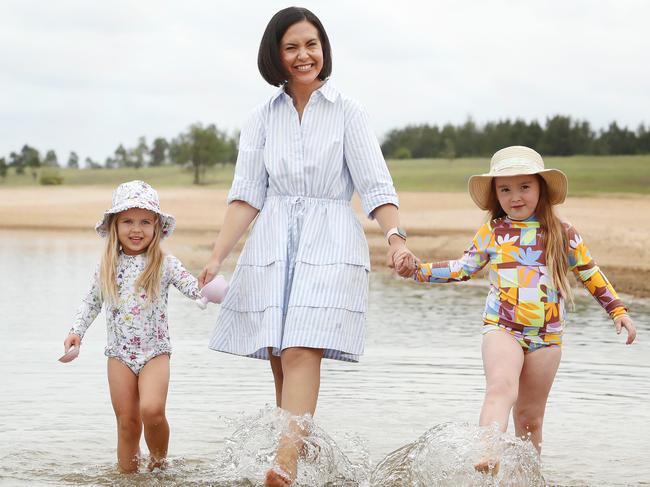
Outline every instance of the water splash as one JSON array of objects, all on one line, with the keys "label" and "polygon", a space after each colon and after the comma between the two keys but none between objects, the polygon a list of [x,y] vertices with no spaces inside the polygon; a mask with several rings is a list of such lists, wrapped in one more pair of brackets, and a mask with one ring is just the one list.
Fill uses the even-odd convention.
[{"label": "water splash", "polygon": [[[170,457],[168,469],[156,473],[140,472],[133,475],[120,475],[115,464],[71,463],[56,466],[48,453],[19,451],[1,458],[3,467],[16,468],[0,468],[0,483],[9,482],[13,485],[33,485],[36,478],[39,484],[66,485],[90,485],[120,487],[193,486],[228,487],[257,487],[263,485],[265,473],[273,464],[279,439],[288,431],[289,424],[294,420],[306,432],[295,487],[401,487],[484,486],[497,487],[544,486],[537,454],[532,445],[492,429],[455,423],[445,423],[430,429],[415,441],[389,454],[371,473],[369,452],[365,443],[356,436],[345,436],[337,442],[320,428],[308,417],[295,418],[280,410],[268,407],[251,416],[239,416],[230,422],[234,431],[225,443],[225,447],[216,459]],[[500,458],[500,468],[495,476],[475,472],[474,465],[484,453],[486,446]],[[36,467],[26,470],[17,468],[17,464],[26,462]]]},{"label": "water splash", "polygon": [[[371,474],[371,487],[432,487],[497,486],[502,487],[519,486],[544,487],[544,480],[541,474],[539,459],[536,451],[531,444],[500,432],[495,428],[482,428],[464,423],[444,423],[431,428],[415,441],[393,452],[383,459]],[[478,473],[474,467],[485,454],[486,448],[501,460],[496,475]]]},{"label": "water splash", "polygon": [[[139,473],[127,475],[120,474],[115,463],[95,463],[91,461],[75,461],[62,464],[54,462],[51,453],[36,451],[18,451],[3,457],[0,468],[0,484],[23,485],[45,484],[58,485],[88,485],[117,487],[196,486],[225,487],[258,487],[263,485],[266,471],[273,466],[279,440],[288,430],[291,422],[299,424],[300,428],[307,432],[298,465],[298,477],[294,485],[298,487],[367,487],[370,473],[370,457],[366,444],[357,436],[345,435],[337,442],[314,423],[310,417],[292,417],[285,412],[276,408],[268,407],[251,416],[240,415],[227,421],[235,431],[225,441],[225,447],[216,459],[169,457],[167,469],[150,472],[146,471],[147,457],[143,455]],[[24,469],[25,463],[34,467]]]},{"label": "water splash", "polygon": [[253,485],[262,485],[266,471],[274,466],[275,455],[281,437],[288,433],[290,423],[295,422],[305,434],[298,463],[298,475],[294,485],[315,487],[320,486],[352,486],[367,485],[370,469],[370,457],[366,445],[359,438],[347,435],[341,446],[323,430],[317,426],[309,416],[293,417],[280,409],[267,407],[255,415],[239,420],[235,431],[226,441],[226,446],[215,467],[219,472],[219,479],[223,482],[248,480]]}]

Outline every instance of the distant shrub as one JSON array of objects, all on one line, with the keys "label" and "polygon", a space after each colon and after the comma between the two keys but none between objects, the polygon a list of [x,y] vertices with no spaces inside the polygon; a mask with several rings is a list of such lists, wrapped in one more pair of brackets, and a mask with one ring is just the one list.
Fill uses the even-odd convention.
[{"label": "distant shrub", "polygon": [[59,174],[58,170],[54,169],[47,169],[42,172],[40,178],[40,185],[61,185],[64,179],[62,175]]},{"label": "distant shrub", "polygon": [[410,159],[412,158],[412,154],[411,150],[406,147],[402,146],[401,145],[393,154],[393,158],[398,159]]}]

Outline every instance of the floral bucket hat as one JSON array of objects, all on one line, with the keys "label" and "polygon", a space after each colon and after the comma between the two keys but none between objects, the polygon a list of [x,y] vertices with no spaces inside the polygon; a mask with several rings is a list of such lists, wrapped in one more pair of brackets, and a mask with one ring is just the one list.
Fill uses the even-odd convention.
[{"label": "floral bucket hat", "polygon": [[96,232],[102,237],[106,237],[108,233],[108,223],[111,215],[133,208],[139,208],[151,211],[157,214],[162,224],[162,229],[161,240],[171,235],[175,227],[176,223],[174,216],[161,212],[158,194],[149,184],[139,180],[134,180],[122,184],[117,187],[113,193],[112,200],[112,207],[105,211],[103,218],[95,226]]}]

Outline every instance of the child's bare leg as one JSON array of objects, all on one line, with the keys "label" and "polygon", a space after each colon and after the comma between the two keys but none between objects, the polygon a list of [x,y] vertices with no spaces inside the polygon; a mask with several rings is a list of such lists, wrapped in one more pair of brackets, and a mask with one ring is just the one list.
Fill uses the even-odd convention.
[{"label": "child's bare leg", "polygon": [[144,428],[145,440],[149,449],[150,455],[149,469],[163,468],[167,454],[169,438],[169,426],[165,414],[165,410],[169,380],[169,355],[164,354],[153,358],[144,366],[139,375],[140,411]]},{"label": "child's bare leg", "polygon": [[124,473],[133,473],[138,471],[138,463],[139,443],[142,430],[142,424],[139,409],[138,377],[124,364],[117,359],[109,358],[107,364],[109,387],[112,405],[116,416],[118,438],[117,453],[119,470]]},{"label": "child's bare leg", "polygon": [[[484,401],[479,420],[479,426],[488,426],[496,422],[502,431],[506,431],[510,412],[517,399],[519,379],[524,360],[524,354],[522,348],[512,336],[506,332],[495,330],[483,335],[482,351],[483,363],[486,382],[486,391]],[[489,470],[489,464],[496,461],[487,453],[486,457],[478,462],[475,466],[477,470],[484,471]]]},{"label": "child's bare leg", "polygon": [[268,350],[272,372],[274,377],[275,392],[276,398],[276,406],[279,407],[281,406],[283,379],[282,365],[281,358],[273,355],[273,349],[269,346]]},{"label": "child's bare leg", "polygon": [[[283,350],[281,358],[283,377],[281,407],[293,415],[299,416],[308,413],[313,415],[316,408],[320,384],[320,368],[323,353],[323,349],[316,349],[296,347]],[[299,425],[292,421],[289,434],[281,439],[276,457],[276,463],[285,475],[281,474],[273,469],[267,472],[265,486],[270,487],[283,487],[293,484],[297,474],[297,462],[299,453],[302,447],[302,439],[305,433]]]},{"label": "child's bare leg", "polygon": [[519,394],[513,410],[513,416],[516,436],[530,439],[537,450],[541,454],[542,432],[543,420],[547,399],[555,377],[561,358],[561,346],[547,346],[525,355],[524,363],[519,382]]},{"label": "child's bare leg", "polygon": [[486,391],[479,421],[479,426],[488,426],[496,421],[502,431],[506,431],[511,408],[517,400],[519,379],[524,360],[524,354],[522,348],[512,336],[505,332],[499,331],[493,331],[483,335],[482,351],[483,363],[486,382]]}]

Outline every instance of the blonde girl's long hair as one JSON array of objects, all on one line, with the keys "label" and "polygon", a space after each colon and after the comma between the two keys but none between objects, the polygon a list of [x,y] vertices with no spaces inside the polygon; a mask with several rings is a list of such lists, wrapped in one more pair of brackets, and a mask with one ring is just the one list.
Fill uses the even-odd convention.
[{"label": "blonde girl's long hair", "polygon": [[[103,299],[114,305],[119,304],[119,295],[117,283],[117,266],[121,245],[118,238],[117,227],[117,213],[109,216],[109,229],[103,254],[101,259],[99,276],[100,280],[100,287]],[[155,223],[154,236],[146,251],[146,262],[145,267],[135,284],[137,291],[144,290],[148,303],[159,295],[164,255],[160,246],[160,241],[162,230],[162,222],[157,218]]]},{"label": "blonde girl's long hair", "polygon": [[[560,220],[549,201],[546,181],[536,173],[540,188],[539,200],[535,212],[541,228],[545,246],[546,265],[551,280],[561,295],[573,306],[573,295],[567,275],[568,271],[568,259],[569,243],[567,234]],[[500,218],[507,215],[497,199],[495,183],[493,178],[488,203],[489,220]]]}]

